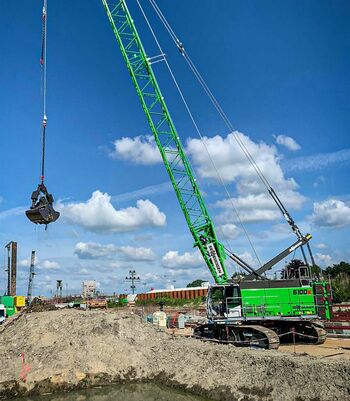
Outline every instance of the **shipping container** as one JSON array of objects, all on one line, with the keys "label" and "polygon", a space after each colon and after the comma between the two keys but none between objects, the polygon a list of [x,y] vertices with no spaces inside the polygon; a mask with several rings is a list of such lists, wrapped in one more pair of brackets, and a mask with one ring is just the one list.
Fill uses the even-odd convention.
[{"label": "shipping container", "polygon": [[14,299],[14,305],[18,308],[24,307],[25,305],[25,297],[23,296],[15,296]]}]

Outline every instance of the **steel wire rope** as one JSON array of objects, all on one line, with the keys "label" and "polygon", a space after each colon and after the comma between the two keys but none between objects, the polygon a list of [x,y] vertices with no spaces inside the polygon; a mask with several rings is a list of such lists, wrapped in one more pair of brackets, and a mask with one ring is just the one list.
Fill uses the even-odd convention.
[{"label": "steel wire rope", "polygon": [[[164,56],[164,60],[166,64],[173,81],[178,91],[187,111],[194,126],[197,132],[206,151],[216,173],[221,183],[225,190],[227,196],[236,214],[240,224],[248,240],[256,258],[261,266],[261,261],[246,229],[234,204],[233,203],[232,198],[221,176],[212,159],[209,151],[203,139],[203,137],[189,107],[181,89],[167,60],[153,29],[150,24],[148,19],[143,9],[138,0],[137,2],[146,22],[159,49]],[[218,227],[224,238],[226,242],[231,253],[233,253],[230,244],[221,227]],[[240,272],[242,272],[242,268],[238,265]]]},{"label": "steel wire rope", "polygon": [[[222,108],[220,104],[209,88],[204,79],[196,67],[187,53],[183,45],[180,41],[164,15],[158,6],[155,0],[148,0],[158,16],[182,55],[183,55],[187,63],[215,108],[231,132],[237,143],[253,167],[271,197],[281,212],[283,216],[294,232],[299,239],[305,238],[304,237],[299,228],[278,196],[259,166],[255,161],[249,150],[238,134],[236,132],[233,125]],[[310,245],[307,242],[307,248],[313,265],[315,264],[314,259]],[[302,247],[301,249],[306,263],[307,263],[306,255]]]},{"label": "steel wire rope", "polygon": [[41,182],[44,183],[45,163],[46,139],[46,126],[47,122],[46,109],[47,85],[47,68],[46,64],[47,46],[47,0],[44,0],[42,14],[42,45],[40,62],[41,68],[41,84],[42,106],[43,115],[42,126],[42,137],[41,135],[42,142],[42,146],[41,153],[42,151],[41,160]]},{"label": "steel wire rope", "polygon": [[204,79],[196,67],[187,53],[181,42],[177,36],[164,15],[154,0],[149,0],[150,3],[170,35],[175,44],[178,48],[190,67],[190,68],[208,96],[216,109],[222,118],[225,124],[229,129],[232,133],[239,146],[250,162],[254,168],[263,183],[268,191],[271,187],[269,182],[255,161],[253,157],[240,137],[235,133],[235,129],[233,125],[222,108],[220,104],[209,88]]},{"label": "steel wire rope", "polygon": [[[200,73],[194,64],[166,18],[158,6],[155,0],[148,0],[158,16],[182,55],[183,55],[187,63],[217,111],[233,135],[239,146],[253,167],[271,197],[281,212],[283,216],[295,234],[300,239],[304,238],[304,236],[279,197],[258,165],[255,161],[249,150],[239,135],[237,135],[233,125],[216,98],[213,94]],[[310,256],[312,265],[315,265],[313,254],[309,243],[307,241],[307,249]],[[308,262],[303,247],[300,247],[306,264]]]},{"label": "steel wire rope", "polygon": [[[262,264],[255,248],[249,235],[233,202],[232,197],[229,192],[215,164],[205,143],[202,135],[200,130],[190,109],[181,89],[169,64],[165,56],[164,57],[164,61],[183,102],[197,133],[199,136],[208,156],[211,163],[218,177],[220,182],[223,187],[230,202],[232,207],[236,214],[239,222],[241,226],[257,260],[260,265]],[[149,21],[139,1],[140,0],[136,0],[139,7],[149,29],[156,43],[161,54],[165,54]],[[223,235],[227,242],[231,253],[233,253],[231,249],[230,245],[225,236]]]}]

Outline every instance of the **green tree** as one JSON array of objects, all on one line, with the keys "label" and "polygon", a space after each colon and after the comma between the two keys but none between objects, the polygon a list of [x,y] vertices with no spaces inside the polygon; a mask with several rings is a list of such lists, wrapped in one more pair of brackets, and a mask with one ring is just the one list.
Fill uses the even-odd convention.
[{"label": "green tree", "polygon": [[346,262],[342,261],[341,262],[332,266],[327,267],[324,272],[324,275],[330,277],[331,279],[333,298],[334,303],[346,302],[350,301],[350,264]]},{"label": "green tree", "polygon": [[316,265],[311,266],[311,270],[312,276],[316,276],[318,277],[320,276],[322,271],[320,267],[319,266],[315,264]]},{"label": "green tree", "polygon": [[306,264],[301,260],[297,259],[293,259],[282,269],[281,273],[281,277],[282,279],[287,278],[299,278],[299,271],[300,267],[304,266]]},{"label": "green tree", "polygon": [[333,264],[333,265],[331,268],[330,266],[326,268],[325,273],[326,275],[332,277],[330,278],[334,278],[337,277],[340,273],[344,273],[350,276],[350,264],[346,262],[342,261],[341,262],[337,264]]},{"label": "green tree", "polygon": [[203,282],[205,282],[205,280],[197,279],[188,284],[187,285],[186,287],[188,288],[191,287],[200,287]]}]

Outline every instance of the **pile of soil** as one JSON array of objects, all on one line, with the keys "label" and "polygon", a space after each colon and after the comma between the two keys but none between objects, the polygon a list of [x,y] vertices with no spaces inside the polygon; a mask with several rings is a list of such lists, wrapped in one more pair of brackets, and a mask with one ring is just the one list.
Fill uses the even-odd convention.
[{"label": "pile of soil", "polygon": [[[189,392],[224,401],[281,401],[315,401],[344,400],[350,398],[350,367],[348,361],[339,359],[333,361],[308,356],[292,355],[274,351],[248,349],[202,342],[196,339],[175,337],[157,329],[137,316],[106,311],[58,310],[60,311],[23,314],[16,322],[0,332],[0,400],[26,394],[36,394],[130,381],[152,381],[184,389]],[[21,352],[25,357],[25,365],[31,365],[23,370]],[[18,378],[24,371],[25,383]]]},{"label": "pile of soil", "polygon": [[57,309],[54,304],[45,303],[40,301],[36,301],[35,303],[35,298],[33,302],[30,306],[27,306],[25,310],[26,313],[35,312],[54,311]]}]

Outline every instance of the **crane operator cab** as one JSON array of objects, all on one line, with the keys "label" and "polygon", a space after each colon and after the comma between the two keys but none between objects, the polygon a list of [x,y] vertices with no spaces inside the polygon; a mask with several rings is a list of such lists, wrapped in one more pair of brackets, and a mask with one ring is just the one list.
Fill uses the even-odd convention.
[{"label": "crane operator cab", "polygon": [[28,219],[32,222],[36,224],[43,224],[48,225],[48,224],[56,221],[59,217],[60,213],[54,210],[53,205],[54,200],[52,194],[49,194],[44,183],[38,185],[37,190],[33,191],[31,198],[32,202],[30,209],[25,212]]},{"label": "crane operator cab", "polygon": [[242,313],[240,290],[239,286],[235,284],[230,284],[226,285],[215,285],[209,288],[207,299],[208,317],[211,319],[219,319],[231,317],[231,318],[235,317],[237,318],[241,317]]}]

